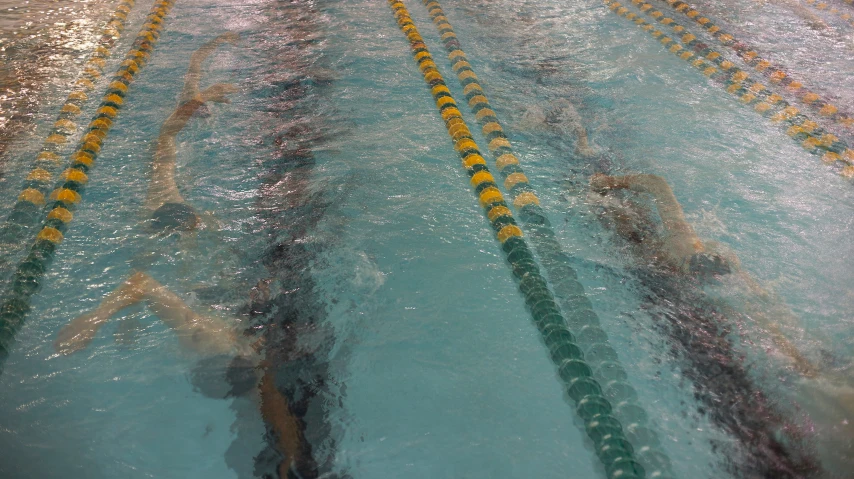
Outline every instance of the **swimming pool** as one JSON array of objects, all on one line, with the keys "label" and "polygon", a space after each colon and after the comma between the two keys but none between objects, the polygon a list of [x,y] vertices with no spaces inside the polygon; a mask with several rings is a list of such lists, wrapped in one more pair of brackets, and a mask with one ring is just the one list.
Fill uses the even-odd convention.
[{"label": "swimming pool", "polygon": [[[64,357],[53,350],[59,328],[96,305],[140,265],[194,308],[235,318],[265,342],[276,384],[298,418],[303,461],[292,470],[304,477],[602,477],[606,474],[565,392],[492,230],[483,214],[404,36],[386,2],[211,2],[176,0],[147,63],[136,76],[54,259],[2,369],[2,446],[6,454],[0,474],[7,477],[171,477],[274,477],[287,462],[273,414],[250,396],[214,400],[195,390],[191,375],[199,358],[182,350],[174,334],[141,305],[124,311],[83,351]],[[798,318],[783,325],[783,333],[820,366],[850,377],[851,336],[851,184],[780,129],[691,67],[636,25],[598,3],[497,1],[441,4],[556,233],[660,442],[659,450],[672,462],[671,477],[819,477],[817,473],[788,473],[785,468],[827,459],[827,438],[846,437],[844,416],[810,414],[810,389],[757,322],[758,310]],[[595,148],[607,153],[609,174],[648,173],[665,177],[698,235],[735,251],[745,269],[775,296],[761,301],[742,294],[745,284],[726,280],[703,288],[648,272],[601,219],[587,192],[590,175],[598,168],[575,153],[574,136],[550,114],[565,99],[574,104]],[[830,25],[820,30],[787,4],[695,4],[696,8],[738,39],[751,44],[843,111],[854,111],[850,87],[852,30],[833,16],[816,13]],[[194,118],[178,139],[178,185],[196,210],[213,212],[222,225],[217,234],[202,230],[188,245],[170,237],[151,240],[141,216],[153,143],[162,122],[174,110],[190,54],[225,30],[240,33],[240,43],[220,47],[205,65],[202,86],[224,81],[241,87],[228,104],[210,106],[210,115]],[[33,117],[36,133],[17,136],[5,159],[2,195],[16,196],[69,88],[47,86]],[[475,124],[426,7],[410,0],[407,7],[472,132]],[[152,3],[138,1],[104,71],[115,71]],[[792,451],[769,451],[744,439],[752,432],[778,440]],[[757,430],[738,430],[739,421],[753,414]],[[702,29],[675,12],[672,17],[694,33]],[[474,135],[496,177],[483,137]],[[134,324],[140,328],[130,337],[113,335]],[[843,128],[836,135],[850,144],[854,136]],[[98,98],[108,82],[100,80],[91,96]],[[91,17],[104,19],[112,4]]]}]

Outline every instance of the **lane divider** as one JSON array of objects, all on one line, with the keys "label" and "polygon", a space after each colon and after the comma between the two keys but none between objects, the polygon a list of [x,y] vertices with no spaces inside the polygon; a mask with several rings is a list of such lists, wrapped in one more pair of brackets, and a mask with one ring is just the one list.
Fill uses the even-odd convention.
[{"label": "lane divider", "polygon": [[[786,134],[795,140],[808,152],[820,156],[825,163],[839,166],[835,171],[846,178],[854,178],[854,152],[846,143],[824,129],[802,112],[762,84],[750,78],[748,73],[738,68],[720,54],[696,39],[696,37],[663,15],[657,16],[660,22],[673,28],[679,41],[673,39],[615,0],[603,0],[606,7],[617,15],[633,21],[638,27],[646,31],[672,53],[690,64],[708,77],[724,86],[727,92],[738,97],[743,104],[750,106],[759,114],[786,128]],[[648,4],[640,0],[641,8]],[[682,48],[680,42],[689,48]],[[645,11],[652,9],[651,4]]]},{"label": "lane divider", "polygon": [[[805,2],[816,10],[828,12],[838,17],[846,22],[849,26],[854,27],[854,16],[849,13],[840,11],[840,10],[822,1],[812,0],[804,0]],[[852,4],[852,0],[845,0],[847,3]]]},{"label": "lane divider", "polygon": [[74,152],[70,156],[70,165],[61,175],[55,189],[46,197],[40,196],[44,182],[49,182],[51,178],[39,179],[39,185],[32,194],[33,204],[42,203],[50,209],[45,218],[28,255],[18,266],[0,306],[0,371],[14,341],[14,337],[24,322],[27,313],[30,309],[31,299],[40,287],[42,278],[73,216],[73,210],[81,200],[81,194],[88,180],[88,173],[94,165],[106,137],[123,104],[130,85],[138,72],[146,63],[160,34],[163,21],[175,0],[158,0],[152,7],[130,50],[109,84],[96,113]]},{"label": "lane divider", "polygon": [[786,72],[782,66],[773,63],[762,56],[752,47],[723,30],[708,18],[697,11],[681,0],[657,0],[668,4],[674,10],[680,13],[705,29],[719,43],[733,50],[749,66],[769,79],[770,83],[781,85],[797,97],[799,101],[822,116],[845,128],[849,132],[854,131],[854,118],[851,114],[839,111],[837,107],[817,94],[803,86],[801,82],[795,80]]},{"label": "lane divider", "polygon": [[[633,448],[620,421],[610,413],[615,409],[606,397],[601,384],[593,376],[592,368],[585,359],[575,334],[566,327],[567,322],[538,267],[521,229],[518,225],[468,128],[456,103],[403,3],[397,0],[388,0],[399,26],[409,41],[413,56],[429,88],[448,132],[461,159],[487,218],[492,226],[515,276],[520,290],[566,387],[566,391],[575,404],[576,412],[583,422],[585,431],[593,443],[597,455],[607,471],[608,477],[625,479],[645,477],[643,467],[635,460]],[[518,195],[515,202],[518,207],[537,202],[532,192]],[[599,328],[589,328],[587,332],[598,334]]]},{"label": "lane divider", "polygon": [[63,162],[59,154],[67,142],[68,138],[77,132],[79,125],[75,122],[88,98],[87,93],[95,88],[95,83],[102,75],[104,67],[114,45],[124,29],[128,15],[134,6],[135,0],[122,0],[106,24],[96,47],[84,64],[84,68],[74,83],[74,88],[62,106],[52,129],[33,163],[33,168],[27,176],[21,192],[12,211],[0,229],[0,243],[9,243],[20,240],[27,227],[32,226],[38,219],[38,214],[45,203],[48,192],[47,188]]},{"label": "lane divider", "polygon": [[[626,380],[628,376],[600,323],[570,262],[570,256],[565,253],[541,207],[538,199],[506,134],[453,30],[438,0],[422,0],[443,41],[449,60],[463,90],[470,109],[478,121],[492,157],[519,216],[545,271],[561,309],[570,319],[572,328],[577,328],[585,333],[577,335],[578,343],[597,380],[606,385],[609,398],[619,404],[611,413],[633,432],[643,427],[643,434],[633,434],[631,443],[636,451],[636,458],[650,477],[668,477],[672,475],[670,460],[661,452],[658,434],[648,427],[648,415],[637,400],[637,393]],[[468,130],[454,127],[455,141],[469,134]],[[431,65],[425,55],[417,59],[419,66]],[[440,108],[451,101],[443,95],[436,103]]]}]

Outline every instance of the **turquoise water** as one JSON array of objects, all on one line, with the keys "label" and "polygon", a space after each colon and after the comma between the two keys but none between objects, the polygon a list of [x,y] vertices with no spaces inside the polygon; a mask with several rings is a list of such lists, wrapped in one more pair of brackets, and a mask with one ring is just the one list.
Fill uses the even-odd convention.
[{"label": "turquoise water", "polygon": [[[278,463],[253,397],[215,401],[195,392],[187,376],[199,358],[181,350],[173,333],[141,306],[123,312],[84,351],[65,357],[53,352],[55,333],[72,318],[91,309],[141,262],[150,263],[149,273],[200,310],[209,308],[253,326],[272,328],[290,312],[309,319],[287,331],[315,361],[303,369],[322,372],[325,380],[303,416],[320,477],[603,477],[603,472],[571,408],[412,58],[386,2],[193,2],[177,1],[148,65],[141,71],[95,168],[81,204],[0,377],[0,445],[11,460],[0,465],[3,477],[147,477],[259,477]],[[610,152],[615,172],[655,173],[666,177],[699,235],[736,251],[745,270],[778,296],[767,310],[785,305],[799,321],[785,323],[784,332],[809,358],[850,377],[854,299],[850,292],[852,186],[786,136],[663,48],[643,31],[594,2],[499,2],[442,4],[556,230],[659,436],[677,477],[748,477],[732,470],[743,447],[695,396],[692,360],[660,321],[681,304],[649,300],[651,287],[633,260],[594,216],[584,186],[590,171],[573,156],[574,141],[524,119],[524,112],[567,99],[575,104],[596,148]],[[241,33],[241,43],[220,48],[206,64],[202,86],[227,81],[241,86],[229,105],[213,105],[211,117],[194,119],[178,139],[178,179],[189,202],[223,222],[221,235],[200,234],[188,255],[178,254],[174,240],[152,243],[139,227],[150,148],[162,120],[174,109],[189,55],[204,42],[228,29]],[[749,40],[835,100],[841,110],[854,111],[854,97],[845,83],[853,70],[851,31],[836,23],[818,33],[783,4],[736,9],[719,4],[696,6],[740,37]],[[810,417],[808,390],[751,316],[735,316],[729,335],[752,380],[783,416],[810,432],[806,441],[820,450],[844,416]],[[459,102],[462,97],[424,7],[409,1],[408,8]],[[260,323],[241,312],[253,285],[272,278],[274,309]],[[7,161],[3,195],[15,196],[28,156],[15,154]],[[738,282],[725,282],[706,291],[715,300],[746,309]],[[125,51],[147,5],[140,1],[116,53]],[[281,160],[303,146],[311,150],[312,162],[298,169]],[[142,324],[130,345],[115,341],[118,326]],[[278,383],[285,392],[305,378],[285,367]],[[37,139],[23,138],[15,151],[38,151]],[[46,105],[37,122],[45,133],[53,114]],[[785,42],[769,33],[774,25],[792,32]]]}]

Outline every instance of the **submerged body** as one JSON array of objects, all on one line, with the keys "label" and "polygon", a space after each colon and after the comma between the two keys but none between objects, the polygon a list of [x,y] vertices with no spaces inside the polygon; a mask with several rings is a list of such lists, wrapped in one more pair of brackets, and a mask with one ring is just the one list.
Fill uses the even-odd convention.
[{"label": "submerged body", "polygon": [[[854,395],[848,379],[833,376],[811,361],[786,337],[781,328],[782,323],[798,320],[782,302],[741,269],[737,257],[713,242],[701,240],[688,222],[670,186],[659,176],[642,174],[619,176],[596,174],[591,179],[591,203],[601,208],[601,216],[622,240],[639,266],[633,268],[645,289],[650,313],[674,341],[673,353],[689,360],[691,367],[683,367],[684,374],[693,380],[696,397],[715,423],[734,436],[745,446],[749,458],[738,468],[739,474],[772,478],[820,475],[818,463],[810,457],[817,454],[833,478],[850,467],[853,436],[848,426],[833,431],[832,438],[825,436],[815,445],[798,421],[787,418],[792,412],[771,400],[755,383],[744,356],[736,350],[731,338],[735,324],[750,320],[767,333],[775,346],[801,378],[802,395],[822,399],[803,404],[814,418],[825,416],[832,410],[837,420],[854,417]],[[764,307],[739,312],[724,301],[714,300],[703,287],[731,277]],[[651,205],[643,201],[644,197],[652,200]]]},{"label": "submerged body", "polygon": [[[639,282],[638,293],[657,326],[670,340],[671,354],[678,359],[684,376],[692,381],[700,412],[739,443],[734,450],[724,454],[729,469],[738,477],[787,478],[814,476],[821,470],[804,428],[794,420],[760,388],[732,338],[735,325],[749,317],[744,313],[709,295],[703,287],[724,278],[737,278],[753,296],[767,301],[774,297],[741,269],[737,257],[717,243],[701,240],[688,222],[671,188],[661,176],[643,174],[610,176],[611,162],[609,155],[591,148],[586,130],[576,109],[568,100],[558,99],[543,108],[529,107],[520,123],[523,128],[542,131],[575,141],[574,176],[586,176],[586,171],[595,171],[589,181],[576,184],[579,189],[587,192],[587,200],[605,226],[612,231],[629,256],[633,275]],[[769,334],[775,346],[803,378],[814,380],[821,377],[819,368],[805,357],[785,336],[778,322],[782,318],[768,314],[767,309],[760,308],[750,312],[749,319],[756,322]]]},{"label": "submerged body", "polygon": [[[151,266],[153,251],[146,251],[132,260],[136,271],[103,299],[97,308],[76,318],[60,330],[54,344],[58,352],[68,354],[86,348],[101,328],[123,309],[142,303],[176,335],[183,350],[197,358],[197,365],[189,374],[197,391],[214,398],[238,396],[257,391],[260,413],[276,435],[280,453],[285,457],[282,465],[283,474],[298,470],[311,472],[313,465],[303,433],[303,426],[294,416],[288,401],[275,387],[276,379],[269,363],[279,358],[277,354],[262,355],[263,340],[253,339],[242,332],[246,325],[234,317],[224,317],[213,311],[200,312],[144,271]],[[236,86],[229,84],[215,84],[203,90],[199,88],[202,62],[222,44],[238,41],[238,35],[228,32],[207,43],[192,55],[178,107],[164,122],[154,146],[148,190],[143,210],[151,250],[172,245],[178,255],[191,259],[212,261],[211,255],[193,251],[198,230],[216,230],[217,222],[211,215],[201,214],[182,196],[175,179],[176,161],[176,138],[192,118],[209,102],[230,103],[226,96],[237,91]],[[262,295],[261,304],[268,298],[267,282],[263,281],[252,292]]]},{"label": "submerged body", "polygon": [[[236,325],[222,318],[197,314],[181,299],[142,270],[148,265],[138,265],[138,270],[102,301],[98,308],[75,319],[61,330],[55,342],[57,350],[67,354],[86,347],[101,326],[120,311],[132,305],[143,302],[168,326],[176,332],[182,345],[189,350],[201,355],[216,355],[229,353],[248,354],[251,348],[240,342],[234,330]],[[236,35],[228,33],[209,42],[193,54],[179,105],[163,124],[155,146],[148,191],[143,211],[145,217],[151,218],[149,224],[155,236],[166,233],[194,232],[200,224],[200,218],[179,192],[175,179],[176,153],[175,143],[177,135],[182,131],[199,107],[209,101],[228,103],[226,95],[237,90],[234,85],[216,84],[203,91],[199,90],[201,64],[222,42],[236,42]]]}]

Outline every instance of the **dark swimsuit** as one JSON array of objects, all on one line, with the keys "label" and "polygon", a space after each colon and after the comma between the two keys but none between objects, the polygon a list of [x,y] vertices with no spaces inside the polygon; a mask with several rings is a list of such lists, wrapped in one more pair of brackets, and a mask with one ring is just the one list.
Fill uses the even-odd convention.
[{"label": "dark swimsuit", "polygon": [[152,215],[152,225],[155,230],[160,231],[190,231],[195,229],[198,223],[198,217],[193,208],[184,203],[178,203],[171,202],[161,205]]}]

